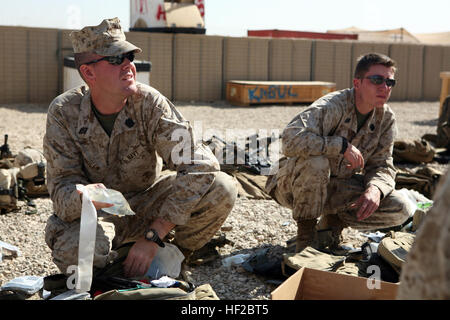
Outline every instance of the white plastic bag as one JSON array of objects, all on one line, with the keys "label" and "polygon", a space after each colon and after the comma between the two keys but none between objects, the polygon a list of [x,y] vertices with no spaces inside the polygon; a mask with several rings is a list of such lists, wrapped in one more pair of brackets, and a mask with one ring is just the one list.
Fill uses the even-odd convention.
[{"label": "white plastic bag", "polygon": [[403,188],[399,190],[396,190],[405,197],[406,202],[406,208],[408,212],[410,217],[412,217],[418,208],[423,207],[428,207],[432,206],[433,202],[433,201],[427,198],[426,197],[415,190],[405,189],[407,188]]},{"label": "white plastic bag", "polygon": [[6,254],[14,256],[12,257],[17,257],[21,256],[21,253],[18,247],[2,241],[0,241],[0,262],[2,261],[3,253],[3,248],[5,253]]},{"label": "white plastic bag", "polygon": [[18,291],[23,292],[30,295],[35,293],[40,290],[43,286],[44,282],[43,281],[43,277],[33,276],[23,276],[14,279],[10,281],[1,287],[0,291],[5,290]]},{"label": "white plastic bag", "polygon": [[225,267],[230,267],[233,265],[239,265],[245,262],[251,255],[252,254],[236,254],[238,255],[231,256],[226,258],[222,260],[222,265]]},{"label": "white plastic bag", "polygon": [[184,256],[177,246],[169,243],[165,243],[165,248],[159,248],[156,254],[146,275],[152,279],[158,279],[162,276],[167,276],[173,278],[177,278],[181,271],[181,264],[185,257]]},{"label": "white plastic bag", "polygon": [[93,185],[84,186],[79,184],[76,185],[78,191],[88,190],[91,201],[103,202],[115,205],[107,208],[102,208],[101,210],[110,214],[122,216],[129,215],[135,215],[124,196],[118,191],[113,189],[103,188]]}]

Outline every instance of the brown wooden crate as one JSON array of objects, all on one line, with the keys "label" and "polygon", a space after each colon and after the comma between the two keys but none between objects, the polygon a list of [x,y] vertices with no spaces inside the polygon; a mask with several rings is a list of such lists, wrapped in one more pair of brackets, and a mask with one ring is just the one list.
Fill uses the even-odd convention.
[{"label": "brown wooden crate", "polygon": [[243,106],[248,106],[251,104],[276,103],[289,103],[312,102],[324,95],[330,92],[335,91],[336,87],[335,83],[314,81],[228,81],[226,91],[226,99],[232,104]]}]

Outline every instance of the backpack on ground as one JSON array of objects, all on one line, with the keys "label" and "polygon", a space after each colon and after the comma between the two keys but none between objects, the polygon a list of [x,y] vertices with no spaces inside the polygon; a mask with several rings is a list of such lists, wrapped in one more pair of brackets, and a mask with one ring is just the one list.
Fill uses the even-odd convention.
[{"label": "backpack on ground", "polygon": [[19,170],[18,168],[12,168],[8,169],[2,168],[0,170],[0,210],[2,214],[17,209],[18,207],[19,191],[19,187],[17,178],[17,174]]},{"label": "backpack on ground", "polygon": [[44,156],[40,151],[30,148],[24,148],[16,156],[0,159],[0,209],[1,213],[5,213],[19,209],[19,200],[26,201],[29,206],[34,206],[33,202],[28,197],[46,196],[48,193],[46,182],[46,162]]},{"label": "backpack on ground", "polygon": [[400,275],[402,266],[405,261],[408,254],[414,242],[415,238],[415,234],[404,232],[393,232],[393,231],[384,238],[383,238],[378,246],[378,255],[380,256],[393,267],[396,272]]},{"label": "backpack on ground", "polygon": [[436,152],[429,142],[423,139],[418,140],[399,140],[394,142],[393,157],[394,162],[407,162],[420,164],[421,163],[427,163],[432,162]]},{"label": "backpack on ground", "polygon": [[18,174],[18,178],[23,180],[23,186],[26,190],[26,195],[32,197],[43,196],[48,195],[48,192],[46,184],[46,161],[42,153],[35,149],[29,148],[25,148],[19,152],[15,158],[14,162],[14,166],[20,168],[20,170]]}]

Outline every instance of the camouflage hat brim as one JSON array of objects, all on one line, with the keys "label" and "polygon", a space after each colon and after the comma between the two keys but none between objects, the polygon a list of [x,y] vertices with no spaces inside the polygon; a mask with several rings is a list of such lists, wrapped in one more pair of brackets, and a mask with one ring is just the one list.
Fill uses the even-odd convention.
[{"label": "camouflage hat brim", "polygon": [[95,53],[102,56],[114,56],[122,54],[128,52],[133,51],[137,53],[141,53],[142,49],[134,45],[127,41],[118,41],[110,44],[109,46],[97,49],[94,50]]}]

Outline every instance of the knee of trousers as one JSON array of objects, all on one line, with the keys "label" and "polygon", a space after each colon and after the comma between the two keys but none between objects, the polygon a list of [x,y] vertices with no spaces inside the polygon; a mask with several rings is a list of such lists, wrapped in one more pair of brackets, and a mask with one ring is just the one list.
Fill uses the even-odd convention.
[{"label": "knee of trousers", "polygon": [[[314,156],[303,160],[298,160],[295,167],[293,169],[293,176],[295,180],[300,180],[305,183],[309,183],[309,181],[320,181],[324,183],[328,183],[330,174],[330,166],[328,158],[321,156]],[[295,183],[299,183],[298,181]]]},{"label": "knee of trousers", "polygon": [[212,200],[214,204],[217,209],[222,208],[223,214],[228,215],[231,211],[235,203],[237,197],[238,191],[237,181],[231,176],[223,172],[217,172],[214,182],[209,190],[209,194],[208,198]]},{"label": "knee of trousers", "polygon": [[297,164],[293,171],[290,183],[293,189],[290,191],[294,194],[300,190],[304,191],[305,188],[309,189],[321,189],[326,187],[330,181],[330,168],[329,161],[326,157],[320,156],[307,158],[306,159]]},{"label": "knee of trousers", "polygon": [[[72,222],[65,222],[53,214],[48,220],[45,230],[45,240],[52,252],[53,261],[62,273],[68,274],[68,267],[74,265],[78,265],[78,251],[79,245],[80,223],[79,219]],[[93,267],[102,268],[116,257],[116,252],[111,251],[112,243],[115,233],[115,228],[113,223],[99,220],[97,225]]]},{"label": "knee of trousers", "polygon": [[327,196],[327,187],[330,181],[330,170],[329,161],[326,157],[320,156],[315,157],[311,157],[301,162],[294,172],[294,180],[292,180],[290,187],[291,188],[293,217],[295,220],[312,219],[317,218],[322,214]]},{"label": "knee of trousers", "polygon": [[380,211],[388,211],[395,214],[392,215],[394,220],[393,223],[399,225],[405,222],[410,216],[410,212],[408,212],[407,199],[400,193],[396,190],[393,190],[388,196],[388,197],[381,202],[380,207]]},{"label": "knee of trousers", "polygon": [[312,156],[304,160],[305,167],[307,165],[309,170],[312,170],[313,172],[324,173],[328,173],[330,169],[329,161],[327,157],[323,156]]}]

